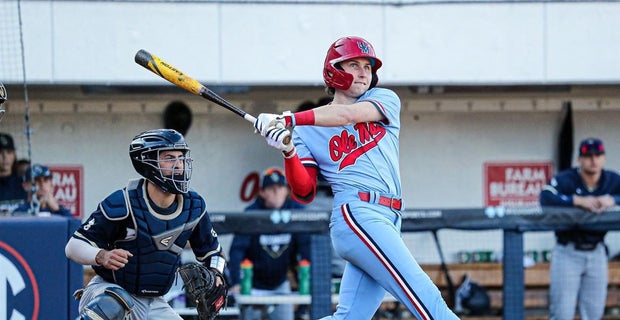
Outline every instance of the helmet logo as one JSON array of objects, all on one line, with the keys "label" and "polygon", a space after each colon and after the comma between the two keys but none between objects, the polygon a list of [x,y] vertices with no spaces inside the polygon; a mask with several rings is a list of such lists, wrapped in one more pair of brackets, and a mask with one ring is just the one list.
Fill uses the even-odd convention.
[{"label": "helmet logo", "polygon": [[367,43],[362,41],[358,41],[357,44],[358,48],[360,49],[363,54],[369,54],[369,47]]}]

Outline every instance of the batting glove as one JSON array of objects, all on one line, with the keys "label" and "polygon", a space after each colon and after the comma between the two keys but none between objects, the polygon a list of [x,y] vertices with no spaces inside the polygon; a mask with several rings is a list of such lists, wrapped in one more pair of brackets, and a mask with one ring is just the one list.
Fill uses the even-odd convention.
[{"label": "batting glove", "polygon": [[288,139],[288,143],[284,143],[284,138],[290,136],[291,133],[287,130],[283,128],[277,129],[275,127],[273,131],[272,129],[266,137],[266,141],[268,145],[279,150],[283,153],[284,157],[288,159],[292,157],[296,154],[296,150],[294,145],[292,139]]},{"label": "batting glove", "polygon": [[254,123],[254,126],[257,132],[266,137],[268,129],[271,127],[277,127],[282,128],[291,127],[294,125],[293,118],[289,110],[281,115],[267,113],[263,113],[259,114],[259,115]]}]

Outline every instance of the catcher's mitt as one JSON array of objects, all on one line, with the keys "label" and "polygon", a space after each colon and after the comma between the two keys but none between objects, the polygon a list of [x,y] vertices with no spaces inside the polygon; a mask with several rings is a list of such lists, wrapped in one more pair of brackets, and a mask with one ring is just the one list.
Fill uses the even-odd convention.
[{"label": "catcher's mitt", "polygon": [[[209,269],[202,264],[194,263],[181,266],[178,271],[185,285],[184,286],[189,297],[195,302],[198,314],[200,320],[214,320],[221,308],[226,305],[227,295],[227,285],[222,275],[215,271]],[[216,287],[216,278],[221,277],[222,284]]]}]

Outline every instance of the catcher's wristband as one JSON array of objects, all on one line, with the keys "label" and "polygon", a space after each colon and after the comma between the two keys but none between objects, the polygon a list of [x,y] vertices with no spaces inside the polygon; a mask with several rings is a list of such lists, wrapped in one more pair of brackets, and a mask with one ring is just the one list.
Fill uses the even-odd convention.
[{"label": "catcher's wristband", "polygon": [[226,263],[226,261],[222,256],[217,255],[213,256],[212,255],[209,266],[212,269],[216,270],[221,274],[223,274]]}]

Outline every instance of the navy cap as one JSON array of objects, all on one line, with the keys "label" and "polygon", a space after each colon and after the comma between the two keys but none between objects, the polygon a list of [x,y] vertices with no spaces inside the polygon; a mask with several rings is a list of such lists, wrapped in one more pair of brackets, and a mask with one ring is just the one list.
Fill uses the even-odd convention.
[{"label": "navy cap", "polygon": [[286,186],[287,184],[285,176],[282,170],[276,167],[273,167],[268,169],[263,172],[263,176],[261,184],[261,189],[263,189],[275,184]]},{"label": "navy cap", "polygon": [[51,177],[52,175],[50,169],[44,165],[34,164],[27,169],[22,179],[24,182],[32,180],[34,174],[34,179],[41,177]]},{"label": "navy cap", "polygon": [[11,150],[15,150],[15,148],[14,141],[11,135],[4,133],[0,133],[0,150],[6,149]]},{"label": "navy cap", "polygon": [[604,147],[603,143],[600,139],[596,138],[588,138],[583,140],[582,140],[579,147],[579,156],[584,156],[593,154],[598,155],[606,153]]}]

